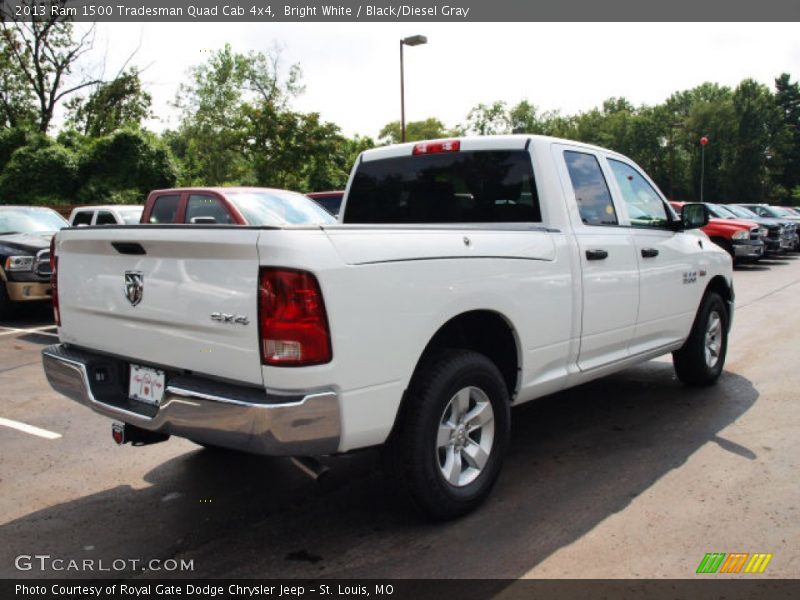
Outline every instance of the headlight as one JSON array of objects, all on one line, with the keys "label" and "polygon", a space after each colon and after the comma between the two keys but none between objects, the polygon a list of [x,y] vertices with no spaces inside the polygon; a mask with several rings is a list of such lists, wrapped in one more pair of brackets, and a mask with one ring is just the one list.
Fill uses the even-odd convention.
[{"label": "headlight", "polygon": [[4,267],[6,271],[31,271],[34,263],[34,256],[10,256],[6,259]]},{"label": "headlight", "polygon": [[759,228],[758,231],[759,236],[763,238],[766,238],[768,235],[768,229],[764,228]]},{"label": "headlight", "polygon": [[750,237],[750,231],[748,230],[738,230],[740,231],[736,231],[732,236],[732,239],[737,240],[748,240]]}]

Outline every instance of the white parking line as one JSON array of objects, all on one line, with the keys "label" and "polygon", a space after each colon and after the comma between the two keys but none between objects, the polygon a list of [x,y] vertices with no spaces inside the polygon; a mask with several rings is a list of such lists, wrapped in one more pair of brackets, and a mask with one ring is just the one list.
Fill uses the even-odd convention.
[{"label": "white parking line", "polygon": [[46,330],[56,329],[54,325],[49,325],[47,326],[27,328],[22,328],[0,327],[0,329],[6,330],[0,332],[0,336],[13,335],[17,335],[23,333],[33,333],[41,335],[46,335],[54,337],[58,337],[57,333],[51,333]]},{"label": "white parking line", "polygon": [[53,432],[37,427],[20,422],[0,417],[0,425],[15,429],[29,434],[51,440],[61,438],[61,434]]}]

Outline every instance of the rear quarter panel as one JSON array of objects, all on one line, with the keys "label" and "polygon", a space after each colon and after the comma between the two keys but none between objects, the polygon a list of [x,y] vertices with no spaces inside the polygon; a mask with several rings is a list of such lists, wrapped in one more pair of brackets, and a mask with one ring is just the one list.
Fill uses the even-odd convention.
[{"label": "rear quarter panel", "polygon": [[490,310],[502,316],[515,333],[521,365],[517,397],[524,399],[559,389],[565,377],[570,338],[575,334],[573,326],[573,290],[568,243],[563,233],[540,231],[419,230],[412,228],[361,228],[331,225],[322,232],[297,236],[286,230],[271,232],[260,240],[261,265],[307,268],[311,263],[322,288],[332,335],[333,359],[329,364],[299,369],[263,366],[264,380],[268,388],[292,391],[300,382],[308,389],[328,387],[333,382],[341,397],[343,434],[341,450],[382,443],[391,429],[402,395],[428,342],[449,319],[472,310]]}]

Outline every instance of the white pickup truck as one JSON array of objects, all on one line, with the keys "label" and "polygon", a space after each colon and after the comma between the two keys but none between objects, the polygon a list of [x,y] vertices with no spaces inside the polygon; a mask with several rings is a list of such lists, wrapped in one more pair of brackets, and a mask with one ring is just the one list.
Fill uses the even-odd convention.
[{"label": "white pickup truck", "polygon": [[150,225],[65,229],[55,238],[55,305],[61,343],[43,350],[44,370],[53,389],[121,423],[114,428],[116,442],[150,443],[174,434],[200,443],[261,454],[314,457],[381,445],[393,477],[419,508],[438,518],[453,518],[475,508],[489,493],[499,473],[510,429],[510,407],[671,352],[679,379],[690,385],[712,385],[722,372],[734,303],[731,259],[697,229],[709,220],[705,206],[688,203],[677,216],[650,178],[628,158],[596,146],[540,136],[496,136],[442,140],[383,147],[363,152],[352,171],[338,223],[295,226]]}]

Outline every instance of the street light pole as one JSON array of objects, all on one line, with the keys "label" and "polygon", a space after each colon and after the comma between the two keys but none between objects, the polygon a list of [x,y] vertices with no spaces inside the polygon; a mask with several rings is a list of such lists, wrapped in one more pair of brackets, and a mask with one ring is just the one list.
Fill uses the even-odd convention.
[{"label": "street light pole", "polygon": [[420,35],[415,35],[400,40],[400,84],[401,106],[401,141],[403,144],[406,140],[405,116],[404,97],[404,53],[403,49],[404,45],[413,46],[419,45],[427,43],[427,37]]},{"label": "street light pole", "polygon": [[703,136],[700,138],[701,152],[701,189],[700,202],[702,203],[704,200],[704,155],[705,147],[709,141],[707,136]]}]

